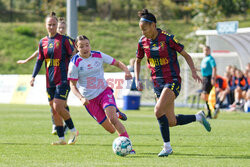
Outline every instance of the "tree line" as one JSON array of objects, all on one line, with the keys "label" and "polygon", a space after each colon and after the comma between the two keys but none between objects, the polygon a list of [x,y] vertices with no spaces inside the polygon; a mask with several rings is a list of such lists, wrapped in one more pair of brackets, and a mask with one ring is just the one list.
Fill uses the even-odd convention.
[{"label": "tree line", "polygon": [[[137,11],[142,9],[147,8],[155,14],[160,19],[184,19],[188,22],[192,19],[199,17],[206,19],[220,17],[229,17],[233,15],[242,15],[246,17],[250,12],[249,8],[250,4],[250,0],[86,0],[87,6],[82,7],[78,7],[79,16],[84,18],[86,20],[94,21],[99,19],[112,20],[118,20],[120,19],[129,21],[137,18]],[[51,10],[56,11],[59,16],[65,16],[66,12],[66,0],[0,0],[0,21],[7,22],[26,21],[24,22],[42,21],[44,18]]]}]

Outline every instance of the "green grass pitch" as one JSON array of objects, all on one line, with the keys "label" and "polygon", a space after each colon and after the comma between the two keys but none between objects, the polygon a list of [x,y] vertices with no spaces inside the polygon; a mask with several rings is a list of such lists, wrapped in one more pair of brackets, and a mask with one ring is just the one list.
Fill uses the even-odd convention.
[{"label": "green grass pitch", "polygon": [[[51,117],[48,106],[5,104],[0,104],[0,167],[21,166],[33,166],[60,167],[65,166],[69,167],[80,166],[153,166],[199,167],[204,166],[210,167],[239,166],[245,167],[250,165],[250,114],[236,112],[230,113],[222,112],[219,116],[217,120],[210,120],[212,131],[209,133],[197,122],[187,125],[170,128],[171,136],[171,143],[175,154],[160,159],[157,155],[162,149],[162,141],[157,121],[154,116],[153,107],[142,107],[137,111],[123,111],[128,115],[128,120],[124,122],[134,147],[136,154],[123,157],[116,156],[112,150],[112,143],[118,134],[109,134],[87,113],[83,107],[71,107],[71,114],[75,125],[80,133],[78,141],[75,145],[55,146],[49,145],[52,141],[57,140],[57,136],[51,135]],[[195,114],[198,110],[186,108],[176,108],[176,114],[180,113],[187,114]],[[70,136],[66,135],[66,139]]]}]

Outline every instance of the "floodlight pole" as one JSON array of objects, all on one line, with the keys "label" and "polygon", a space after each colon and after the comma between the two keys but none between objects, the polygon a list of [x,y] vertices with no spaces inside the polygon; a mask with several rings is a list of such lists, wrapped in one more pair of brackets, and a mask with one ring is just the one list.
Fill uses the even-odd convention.
[{"label": "floodlight pole", "polygon": [[76,39],[78,31],[77,28],[77,9],[76,0],[67,0],[67,35],[68,35],[73,38]]}]

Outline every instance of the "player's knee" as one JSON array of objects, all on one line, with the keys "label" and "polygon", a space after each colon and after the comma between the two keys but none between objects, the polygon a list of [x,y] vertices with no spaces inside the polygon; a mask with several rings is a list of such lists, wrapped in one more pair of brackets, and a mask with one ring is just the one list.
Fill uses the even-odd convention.
[{"label": "player's knee", "polygon": [[173,127],[177,125],[177,121],[176,118],[172,118],[174,119],[168,119],[169,123],[169,127]]},{"label": "player's knee", "polygon": [[116,131],[113,127],[112,129],[108,129],[108,131],[110,134],[114,134]]},{"label": "player's knee", "polygon": [[155,116],[158,118],[160,118],[163,114],[161,111],[161,110],[160,106],[156,105],[154,109]]}]

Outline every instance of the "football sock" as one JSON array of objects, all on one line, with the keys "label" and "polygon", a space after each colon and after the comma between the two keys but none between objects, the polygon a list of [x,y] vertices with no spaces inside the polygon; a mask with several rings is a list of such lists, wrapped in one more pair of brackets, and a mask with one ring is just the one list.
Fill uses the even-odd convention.
[{"label": "football sock", "polygon": [[208,101],[206,101],[206,104],[208,112],[208,116],[211,116],[211,112],[210,108],[208,104]]},{"label": "football sock", "polygon": [[73,122],[71,118],[67,119],[69,120],[65,120],[65,122],[67,126],[70,130],[72,132],[76,131],[76,128],[75,130]]},{"label": "football sock", "polygon": [[[70,111],[68,104],[65,108],[69,113]],[[64,126],[64,132],[65,130],[67,127],[68,126]]]},{"label": "football sock", "polygon": [[172,148],[170,144],[170,142],[164,142],[164,150],[167,150]]},{"label": "football sock", "polygon": [[123,136],[129,138],[127,131],[125,131],[125,132],[119,135],[119,136]]},{"label": "football sock", "polygon": [[65,137],[59,137],[60,140],[65,140]]},{"label": "football sock", "polygon": [[192,122],[196,121],[196,116],[194,115],[185,115],[179,114],[176,116],[177,124],[178,125],[183,125],[188,124]]},{"label": "football sock", "polygon": [[202,120],[202,116],[199,114],[195,114],[196,120],[197,121],[201,122],[200,121]]},{"label": "football sock", "polygon": [[164,142],[170,142],[169,126],[168,120],[166,116],[165,115],[161,116],[159,119],[158,117],[158,121],[162,137]]},{"label": "football sock", "polygon": [[64,139],[64,133],[63,126],[56,126],[57,134],[59,137],[59,138],[63,137]]}]

